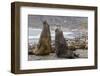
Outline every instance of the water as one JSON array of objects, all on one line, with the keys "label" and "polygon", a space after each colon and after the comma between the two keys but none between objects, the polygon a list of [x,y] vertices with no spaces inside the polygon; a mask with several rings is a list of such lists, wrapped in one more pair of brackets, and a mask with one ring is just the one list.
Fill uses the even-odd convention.
[{"label": "water", "polygon": [[[29,38],[29,43],[38,43],[38,39],[39,40],[42,29],[35,28],[33,29],[34,28],[29,28],[29,33],[28,40]],[[63,33],[65,38],[72,39],[76,38],[75,37],[75,33],[73,32],[68,32],[64,31]],[[53,30],[54,31],[50,30],[51,34],[51,40],[55,40],[55,31]]]}]

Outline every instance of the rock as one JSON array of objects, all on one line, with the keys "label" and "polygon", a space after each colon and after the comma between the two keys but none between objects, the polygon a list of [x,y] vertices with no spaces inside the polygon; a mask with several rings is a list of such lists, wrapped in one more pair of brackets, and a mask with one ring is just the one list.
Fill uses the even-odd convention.
[{"label": "rock", "polygon": [[51,53],[55,53],[55,49],[56,50],[54,46],[52,46],[52,50]]},{"label": "rock", "polygon": [[52,49],[51,46],[51,40],[50,29],[48,24],[45,20],[43,23],[43,27],[40,37],[38,45],[36,49],[34,50],[33,51],[34,54],[37,55],[49,55]]},{"label": "rock", "polygon": [[64,58],[73,58],[77,55],[74,53],[73,52],[73,51],[68,49],[68,45],[64,37],[63,33],[61,29],[57,28],[55,31],[55,43],[56,53],[57,57]]},{"label": "rock", "polygon": [[69,50],[76,51],[75,42],[70,42],[70,45],[68,47]]}]

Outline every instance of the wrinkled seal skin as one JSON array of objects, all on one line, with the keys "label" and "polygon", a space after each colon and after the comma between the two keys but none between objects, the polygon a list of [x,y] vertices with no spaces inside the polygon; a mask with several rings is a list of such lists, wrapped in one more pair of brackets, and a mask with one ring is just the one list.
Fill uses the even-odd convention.
[{"label": "wrinkled seal skin", "polygon": [[37,48],[34,50],[33,51],[34,54],[37,55],[49,55],[52,49],[51,46],[51,40],[50,29],[48,24],[45,20],[43,23],[43,29],[41,33],[39,42]]},{"label": "wrinkled seal skin", "polygon": [[78,56],[72,52],[74,51],[68,49],[68,45],[63,35],[63,33],[61,29],[57,28],[55,31],[55,43],[56,53],[57,57],[62,58],[74,58]]}]

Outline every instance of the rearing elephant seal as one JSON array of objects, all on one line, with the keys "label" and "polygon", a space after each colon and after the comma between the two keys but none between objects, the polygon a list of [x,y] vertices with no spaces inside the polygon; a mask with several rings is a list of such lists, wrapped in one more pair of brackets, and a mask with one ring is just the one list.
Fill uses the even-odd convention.
[{"label": "rearing elephant seal", "polygon": [[56,53],[57,57],[62,58],[74,58],[76,56],[73,52],[72,50],[68,50],[68,45],[63,35],[63,33],[61,29],[57,28],[55,31],[55,43]]},{"label": "rearing elephant seal", "polygon": [[36,55],[49,55],[52,49],[51,46],[51,38],[49,25],[46,20],[45,22],[44,20],[43,24],[43,28],[40,36],[39,42],[36,49],[34,50],[33,48],[33,53]]}]

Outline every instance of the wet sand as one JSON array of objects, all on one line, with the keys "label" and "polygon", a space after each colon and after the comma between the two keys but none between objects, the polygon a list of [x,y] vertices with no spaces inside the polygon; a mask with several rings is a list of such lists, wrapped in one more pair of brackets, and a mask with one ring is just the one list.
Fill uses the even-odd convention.
[{"label": "wet sand", "polygon": [[[50,53],[49,55],[43,56],[30,55],[28,55],[28,59],[29,61],[40,60],[51,60],[64,59],[68,59],[66,58],[58,58],[55,53]],[[88,50],[78,49],[75,51],[73,51],[77,54],[79,54],[79,58],[88,58]]]}]

